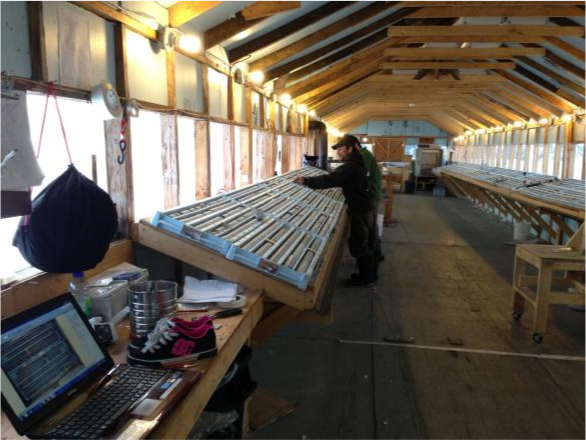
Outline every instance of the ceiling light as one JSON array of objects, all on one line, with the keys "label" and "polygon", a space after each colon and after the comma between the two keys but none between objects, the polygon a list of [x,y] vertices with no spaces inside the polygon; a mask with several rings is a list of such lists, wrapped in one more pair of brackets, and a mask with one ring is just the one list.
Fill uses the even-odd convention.
[{"label": "ceiling light", "polygon": [[367,137],[363,137],[362,140],[362,142],[367,143],[368,142],[368,138]]},{"label": "ceiling light", "polygon": [[520,128],[524,126],[525,124],[525,122],[521,121],[515,121],[514,124],[515,127]]},{"label": "ceiling light", "polygon": [[304,104],[299,104],[297,107],[297,112],[301,113],[305,113],[307,110],[307,106]]},{"label": "ceiling light", "polygon": [[284,94],[282,94],[279,99],[281,103],[282,104],[288,108],[292,101],[291,95],[286,93]]},{"label": "ceiling light", "polygon": [[469,136],[473,134],[473,132],[469,130],[468,129],[465,133],[466,136]]},{"label": "ceiling light", "polygon": [[548,124],[549,121],[548,118],[544,118],[546,117],[542,118],[538,121],[540,123],[538,124],[544,125]]},{"label": "ceiling light", "polygon": [[191,35],[182,35],[179,39],[179,48],[189,53],[197,53],[201,51],[202,47],[201,40],[197,36]]},{"label": "ceiling light", "polygon": [[567,114],[562,117],[562,121],[567,122],[568,122],[572,121],[573,117],[571,114]]},{"label": "ceiling light", "polygon": [[410,103],[407,105],[411,108],[417,107],[416,106],[416,104],[414,103]]},{"label": "ceiling light", "polygon": [[261,71],[253,71],[249,73],[248,77],[249,81],[250,81],[256,84],[262,84],[264,80],[264,73]]},{"label": "ceiling light", "polygon": [[316,113],[315,110],[311,110],[308,112],[308,116],[311,118],[312,118],[316,117]]}]

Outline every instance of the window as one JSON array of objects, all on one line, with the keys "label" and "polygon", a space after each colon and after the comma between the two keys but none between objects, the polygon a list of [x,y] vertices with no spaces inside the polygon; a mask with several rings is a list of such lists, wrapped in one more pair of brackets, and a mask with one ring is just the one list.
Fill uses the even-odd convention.
[{"label": "window", "polygon": [[178,117],[177,120],[179,167],[179,201],[180,205],[187,205],[195,203],[196,199],[196,171],[195,148],[195,120],[185,117]]},{"label": "window", "polygon": [[579,143],[575,145],[574,168],[572,177],[575,179],[583,179],[584,171],[584,143]]},{"label": "window", "polygon": [[158,211],[163,210],[165,202],[162,157],[162,144],[161,119],[159,114],[149,111],[141,110],[138,117],[130,118],[132,142],[133,181],[134,215],[135,220],[147,217],[151,217]]},{"label": "window", "polygon": [[[95,113],[91,104],[87,102],[65,98],[57,98],[66,133],[73,162],[77,169],[90,179],[95,173],[99,187],[107,191],[107,177],[105,151],[104,123]],[[45,176],[42,186],[34,187],[32,194],[33,198],[37,195],[56,178],[66,170],[69,163],[64,141],[53,98],[50,99],[48,108],[39,160],[42,169]],[[17,217],[0,220],[0,275],[3,282],[10,282],[10,278],[18,272],[31,267],[21,256],[17,248],[12,246],[12,239],[21,218]],[[31,138],[35,151],[38,145],[46,99],[46,95],[31,93],[27,93],[27,103]],[[91,165],[95,156],[95,166]]]}]

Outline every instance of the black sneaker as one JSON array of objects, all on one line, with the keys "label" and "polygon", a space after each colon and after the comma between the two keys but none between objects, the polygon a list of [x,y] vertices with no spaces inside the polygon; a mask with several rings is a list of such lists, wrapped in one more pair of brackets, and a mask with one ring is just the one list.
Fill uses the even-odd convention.
[{"label": "black sneaker", "polygon": [[129,352],[127,357],[129,364],[134,365],[138,364],[150,366],[166,366],[173,364],[187,362],[214,356],[217,352],[215,331],[212,325],[206,324],[195,330],[189,331],[176,327],[162,334],[159,339],[149,339],[146,343],[143,348],[137,351]]},{"label": "black sneaker", "polygon": [[154,330],[150,332],[147,336],[133,340],[129,343],[128,350],[130,353],[140,351],[150,339],[158,339],[165,333],[173,330],[176,326],[190,332],[194,331],[198,328],[205,324],[212,325],[212,319],[208,316],[204,316],[192,321],[188,321],[178,318],[169,319],[165,318],[158,321]]}]

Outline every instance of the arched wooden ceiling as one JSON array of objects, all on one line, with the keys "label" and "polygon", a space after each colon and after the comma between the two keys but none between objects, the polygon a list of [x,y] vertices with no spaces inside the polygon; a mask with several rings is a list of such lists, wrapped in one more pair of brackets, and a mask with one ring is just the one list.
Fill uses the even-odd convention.
[{"label": "arched wooden ceiling", "polygon": [[[305,104],[329,124],[343,131],[348,131],[371,120],[426,120],[453,134],[532,119],[550,119],[585,108],[584,75],[584,2],[560,1],[497,1],[465,2],[425,1],[375,2],[242,2],[242,10],[204,30],[205,49],[218,45],[225,47],[231,63],[246,61],[252,70],[263,70],[266,81],[274,81],[275,93],[290,93],[297,104]],[[180,2],[170,6],[171,17],[180,4],[208,4],[210,12],[229,5],[234,10],[234,2]],[[203,13],[197,19],[201,27],[207,16]]]}]

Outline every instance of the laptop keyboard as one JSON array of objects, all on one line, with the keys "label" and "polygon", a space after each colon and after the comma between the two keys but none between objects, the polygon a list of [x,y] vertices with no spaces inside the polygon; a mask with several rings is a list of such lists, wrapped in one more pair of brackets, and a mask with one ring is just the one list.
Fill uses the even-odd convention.
[{"label": "laptop keyboard", "polygon": [[47,433],[51,438],[68,439],[98,439],[114,427],[122,414],[157,383],[169,371],[125,366],[126,368],[110,383],[101,389],[89,399],[78,409],[70,414]]}]

